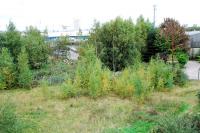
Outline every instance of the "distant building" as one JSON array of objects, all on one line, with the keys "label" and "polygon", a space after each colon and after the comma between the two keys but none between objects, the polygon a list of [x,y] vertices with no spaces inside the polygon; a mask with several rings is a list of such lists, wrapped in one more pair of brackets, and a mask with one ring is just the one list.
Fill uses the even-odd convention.
[{"label": "distant building", "polygon": [[89,36],[89,30],[83,30],[81,35],[79,35],[78,36],[77,31],[70,31],[56,32],[52,32],[48,33],[48,35],[47,40],[50,41],[57,41],[55,40],[59,39],[59,37],[64,36],[68,36],[70,41],[72,42],[76,42],[83,41],[87,40]]},{"label": "distant building", "polygon": [[190,31],[192,32],[187,32],[187,33],[189,36],[189,47],[191,48],[190,51],[190,55],[192,58],[198,56],[196,55],[200,55],[200,31]]}]

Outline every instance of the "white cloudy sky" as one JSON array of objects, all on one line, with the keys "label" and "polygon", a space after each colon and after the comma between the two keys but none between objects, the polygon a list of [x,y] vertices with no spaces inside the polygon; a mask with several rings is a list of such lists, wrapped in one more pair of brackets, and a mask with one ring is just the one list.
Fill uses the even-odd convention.
[{"label": "white cloudy sky", "polygon": [[4,30],[9,20],[12,20],[16,25],[19,30],[23,30],[26,26],[31,25],[37,26],[41,29],[47,26],[49,30],[58,27],[56,26],[62,25],[73,26],[73,21],[79,19],[81,29],[90,28],[93,23],[94,18],[95,19],[101,22],[105,22],[118,16],[125,18],[131,17],[134,21],[141,13],[145,18],[149,18],[152,22],[153,14],[153,4],[157,5],[156,17],[156,21],[157,25],[161,23],[165,17],[171,17],[177,19],[182,24],[186,24],[190,25],[195,24],[200,24],[200,10],[199,6],[200,4],[200,0],[0,0],[0,30]]}]

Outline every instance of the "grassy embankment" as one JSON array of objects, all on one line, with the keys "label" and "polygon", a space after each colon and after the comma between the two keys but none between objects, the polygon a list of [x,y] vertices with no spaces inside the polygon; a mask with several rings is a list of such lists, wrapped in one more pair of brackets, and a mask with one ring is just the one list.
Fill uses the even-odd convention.
[{"label": "grassy embankment", "polygon": [[138,104],[132,100],[125,99],[121,99],[116,96],[108,96],[95,99],[96,100],[86,97],[80,97],[76,98],[62,99],[60,96],[59,86],[34,88],[35,89],[27,90],[18,89],[14,90],[5,90],[0,92],[0,102],[6,102],[10,101],[16,105],[17,116],[22,119],[27,121],[34,125],[29,127],[34,127],[38,130],[27,129],[27,131],[32,132],[46,132],[50,133],[73,132],[132,132],[146,132],[150,130],[156,123],[160,118],[164,117],[164,115],[172,113],[179,114],[192,112],[196,110],[196,105],[198,104],[198,100],[196,96],[197,91],[199,90],[200,82],[196,81],[190,81],[186,87],[173,89],[169,92],[157,92],[153,93],[149,100],[142,104]]}]

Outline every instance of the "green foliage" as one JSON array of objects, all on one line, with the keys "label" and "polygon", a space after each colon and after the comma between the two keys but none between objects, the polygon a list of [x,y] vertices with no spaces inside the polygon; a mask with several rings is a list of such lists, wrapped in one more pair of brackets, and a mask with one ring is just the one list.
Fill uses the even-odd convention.
[{"label": "green foliage", "polygon": [[159,28],[156,33],[156,38],[155,36],[156,39],[154,45],[156,48],[158,53],[164,53],[169,54],[170,53],[171,43],[170,39],[166,37],[165,37],[160,33],[161,31]]},{"label": "green foliage", "polygon": [[0,132],[3,133],[21,133],[22,131],[22,129],[20,129],[18,120],[15,112],[16,110],[15,111],[15,106],[13,104],[7,103],[5,103],[1,105],[0,108]]},{"label": "green foliage", "polygon": [[66,93],[67,97],[71,97],[76,95],[74,94],[83,95],[88,95],[94,98],[101,96],[104,94],[108,93],[108,92],[110,88],[110,73],[107,69],[103,69],[102,66],[101,62],[99,61],[95,55],[94,50],[91,46],[86,46],[86,48],[83,48],[81,52],[81,56],[77,66],[74,78],[72,81],[68,79],[67,82],[68,83],[64,85],[64,89],[63,89]]},{"label": "green foliage", "polygon": [[110,129],[104,130],[106,131],[102,133],[148,133],[150,130],[155,124],[151,122],[149,122],[138,120],[138,121],[133,123],[130,127],[128,127],[117,129]]},{"label": "green foliage", "polygon": [[12,87],[15,82],[15,65],[13,63],[13,59],[10,54],[7,48],[2,48],[0,55],[0,71],[1,69],[0,74],[0,89],[8,89]]},{"label": "green foliage", "polygon": [[200,56],[197,56],[197,61],[200,62]]},{"label": "green foliage", "polygon": [[113,88],[116,94],[124,98],[125,97],[132,97],[134,94],[135,88],[134,88],[132,79],[134,79],[131,77],[135,76],[131,73],[133,72],[130,73],[131,70],[129,69],[125,69],[124,71],[115,77],[114,76],[113,83]]},{"label": "green foliage", "polygon": [[199,103],[200,105],[200,91],[198,91],[197,95]]},{"label": "green foliage", "polygon": [[36,68],[40,68],[43,64],[47,63],[49,51],[48,49],[48,45],[46,44],[45,43],[45,39],[43,35],[41,35],[40,31],[37,29],[33,27],[30,27],[26,29],[26,31],[25,35],[23,39],[23,42],[26,48],[28,55],[29,62],[31,66],[31,68],[36,69]]},{"label": "green foliage", "polygon": [[150,77],[146,75],[150,74],[146,71],[144,66],[142,65],[144,64],[138,64],[138,65],[136,68],[135,66],[124,70],[117,78],[115,78],[113,85],[115,86],[113,87],[117,95],[124,97],[137,97],[137,100],[141,102],[143,102],[147,96],[151,93],[150,78]]},{"label": "green foliage", "polygon": [[136,64],[132,67],[126,69],[113,79],[113,87],[116,94],[121,96],[122,97],[131,97],[136,96],[139,102],[140,101],[141,102],[147,98],[152,91],[160,91],[165,89],[166,88],[172,88],[174,83],[172,70],[170,66],[166,64],[161,60],[156,60],[152,59],[148,65],[143,65],[145,64],[140,63],[136,65]]},{"label": "green foliage", "polygon": [[100,59],[99,61],[95,55],[94,50],[94,49],[89,46],[90,47],[86,47],[84,51],[82,52],[82,56],[78,64],[75,77],[75,80],[77,87],[82,89],[82,93],[88,95],[92,97],[97,97],[101,95],[105,94],[105,92],[109,90],[109,81],[110,75],[108,71],[108,70],[102,68],[102,63],[101,65]]},{"label": "green foliage", "polygon": [[159,29],[152,27],[154,26],[151,26],[148,32],[147,37],[147,42],[146,40],[147,44],[146,42],[147,47],[146,45],[146,51],[145,49],[142,53],[143,61],[148,62],[149,62],[152,57],[156,56],[156,55],[159,51],[157,47],[155,46],[156,42],[156,38],[158,30]]},{"label": "green foliage", "polygon": [[96,46],[97,55],[99,56],[101,60],[110,70],[117,71],[121,70],[130,64],[133,64],[133,57],[135,56],[137,49],[134,39],[134,27],[133,23],[130,19],[128,20],[123,20],[123,19],[119,17],[114,20],[106,23],[101,26],[97,23],[95,28],[91,34],[91,39]]},{"label": "green foliage", "polygon": [[63,98],[67,97],[68,98],[72,97],[76,97],[80,95],[80,91],[77,87],[76,89],[76,85],[75,87],[74,85],[70,79],[68,80],[67,80],[65,84],[62,85],[61,90],[62,96]]},{"label": "green foliage", "polygon": [[13,103],[6,101],[7,102],[3,101],[3,103],[1,100],[0,107],[0,133],[22,133],[33,132],[37,132],[37,125],[36,127],[35,123],[28,121],[24,119],[23,119],[17,115],[16,111],[16,107]]},{"label": "green foliage", "polygon": [[162,24],[160,26],[156,36],[156,40],[154,45],[155,45],[158,50],[159,53],[163,53],[165,57],[161,57],[166,61],[167,60],[169,53],[170,55],[171,53],[173,58],[174,52],[178,49],[179,49],[185,52],[187,52],[189,50],[188,47],[188,42],[189,38],[188,35],[186,35],[184,27],[180,25],[178,21],[175,20],[170,18],[166,18]]},{"label": "green foliage", "polygon": [[142,17],[144,16],[139,16],[139,18],[137,20],[135,27],[134,26],[135,34],[134,39],[136,43],[138,48],[140,49],[138,50],[144,52],[144,50],[146,47],[148,35],[150,31],[151,28],[153,28],[153,26],[149,21],[148,19],[147,21]]},{"label": "green foliage", "polygon": [[164,117],[164,118],[159,121],[158,126],[156,126],[156,128],[151,132],[154,133],[198,133],[199,131],[199,125],[198,125],[200,121],[200,119],[198,118],[200,118],[198,114],[197,113],[197,117],[196,115],[192,115],[176,116],[172,115]]},{"label": "green foliage", "polygon": [[[90,69],[89,67],[88,71],[89,69],[91,70],[90,72],[90,76],[88,82],[89,80],[88,84],[89,90],[89,95],[95,97],[96,97],[101,94],[101,76],[100,76],[102,71],[101,66],[101,64],[99,60],[97,60],[96,62],[95,60],[95,65],[94,63],[92,67],[96,69]],[[91,64],[90,66],[91,68]]]},{"label": "green foliage", "polygon": [[49,88],[48,83],[46,80],[42,80],[40,83],[41,89],[42,87],[41,92],[45,100],[49,99],[53,97],[53,93],[52,95],[53,91],[52,93]]},{"label": "green foliage", "polygon": [[188,80],[188,76],[182,71],[184,70],[182,70],[177,66],[174,72],[175,73],[174,78],[175,84],[176,84],[180,86],[184,86],[187,82]]},{"label": "green foliage", "polygon": [[163,90],[167,88],[172,88],[174,84],[174,79],[177,75],[173,73],[170,65],[164,63],[164,61],[156,59],[152,59],[149,64],[145,64],[138,62],[132,66],[127,68],[120,72],[116,72],[112,75],[108,69],[102,67],[100,60],[95,56],[94,50],[90,45],[80,49],[80,59],[78,62],[75,74],[74,76],[68,79],[63,88],[67,97],[71,97],[79,95],[86,95],[90,96],[94,98],[110,93],[111,90],[116,94],[124,98],[128,97],[129,98],[133,98],[135,97],[137,101],[142,102],[154,91],[159,91]]},{"label": "green foliage", "polygon": [[72,78],[74,77],[74,73],[75,65],[71,64],[67,64],[60,60],[56,60],[55,62],[51,60],[50,59],[48,63],[43,65],[41,68],[33,71],[33,79],[36,84],[39,84],[41,80],[45,80],[46,81],[48,85],[54,85],[63,83],[67,78]]},{"label": "green foliage", "polygon": [[161,90],[165,88],[172,88],[173,86],[174,81],[173,80],[174,75],[173,74],[171,67],[163,62],[162,60],[158,60],[152,59],[149,64],[147,69],[150,73],[151,79],[151,86],[152,86],[154,90]]},{"label": "green foliage", "polygon": [[29,68],[28,60],[28,56],[26,52],[25,47],[22,47],[21,52],[18,57],[18,83],[20,87],[25,88],[30,88],[32,83],[32,74]]},{"label": "green foliage", "polygon": [[21,37],[21,36],[20,32],[17,31],[15,26],[13,22],[9,22],[9,25],[7,27],[7,31],[4,33],[1,34],[4,35],[0,37],[2,37],[0,44],[1,43],[0,45],[3,47],[5,47],[10,51],[12,58],[13,56],[13,60],[16,64],[18,55],[20,52],[22,44]]},{"label": "green foliage", "polygon": [[189,59],[189,55],[184,52],[179,51],[181,52],[176,52],[176,57],[178,61],[181,65],[182,67],[186,64]]},{"label": "green foliage", "polygon": [[95,23],[91,33],[90,32],[90,37],[89,41],[96,45],[96,49],[97,55],[101,60],[105,66],[107,66],[110,70],[115,71],[120,71],[124,69],[126,67],[138,61],[138,58],[140,61],[141,56],[141,52],[146,52],[146,49],[145,49],[149,32],[152,27],[152,25],[148,20],[146,21],[141,15],[137,20],[135,27],[131,19],[125,20],[121,19],[123,18],[117,17],[116,19],[101,25],[97,22]]}]

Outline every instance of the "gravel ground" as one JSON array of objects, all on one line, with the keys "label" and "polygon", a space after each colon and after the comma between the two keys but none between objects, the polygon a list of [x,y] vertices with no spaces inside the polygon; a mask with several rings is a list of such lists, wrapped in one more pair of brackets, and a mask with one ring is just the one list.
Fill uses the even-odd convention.
[{"label": "gravel ground", "polygon": [[[198,80],[198,71],[200,68],[200,63],[199,63],[196,61],[188,61],[188,62],[185,67],[185,70],[184,70],[186,74],[187,74],[189,79],[192,80]],[[200,75],[199,76],[200,78]]]}]

